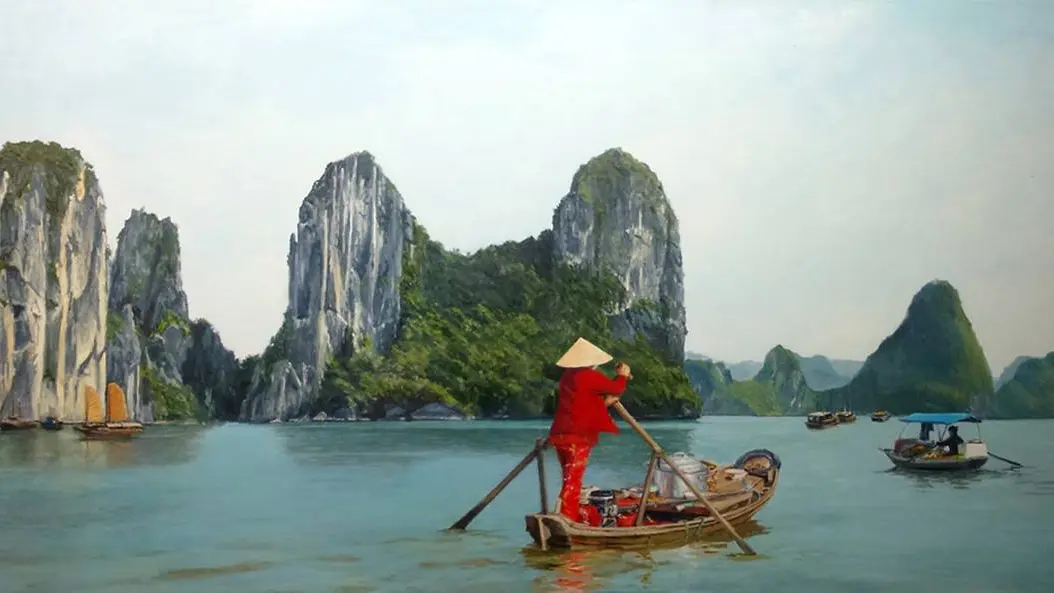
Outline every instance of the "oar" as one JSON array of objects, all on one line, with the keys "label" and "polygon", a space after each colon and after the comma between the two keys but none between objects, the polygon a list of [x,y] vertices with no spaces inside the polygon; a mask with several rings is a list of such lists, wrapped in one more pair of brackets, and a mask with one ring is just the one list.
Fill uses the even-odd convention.
[{"label": "oar", "polygon": [[1012,465],[1016,467],[1023,467],[1023,465],[1019,463],[1014,461],[994,454],[989,451],[988,454],[989,456],[1000,460]]},{"label": "oar", "polygon": [[501,492],[505,488],[527,467],[544,448],[544,443],[542,447],[537,446],[521,460],[505,478],[487,494],[484,498],[447,530],[464,530],[472,520],[486,508]]},{"label": "oar", "polygon": [[756,555],[756,553],[748,543],[739,535],[731,524],[716,510],[682,470],[672,462],[664,451],[629,413],[621,403],[617,401],[612,406],[633,429],[651,448],[655,454],[665,461],[670,468],[675,472],[703,505],[707,507],[711,516],[715,517],[722,524],[725,529],[736,541],[741,550],[748,555]]}]

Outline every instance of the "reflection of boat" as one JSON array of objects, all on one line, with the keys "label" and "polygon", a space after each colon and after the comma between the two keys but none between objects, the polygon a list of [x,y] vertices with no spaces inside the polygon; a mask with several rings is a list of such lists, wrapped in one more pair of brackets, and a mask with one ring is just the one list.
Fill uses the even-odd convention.
[{"label": "reflection of boat", "polygon": [[887,411],[883,410],[877,410],[871,414],[871,420],[874,422],[884,422],[890,420],[891,416]]},{"label": "reflection of boat", "polygon": [[52,431],[58,431],[63,429],[64,423],[53,416],[48,415],[40,424],[41,428],[45,430]]},{"label": "reflection of boat", "polygon": [[856,421],[856,416],[854,412],[850,410],[844,409],[835,413],[835,417],[839,423],[852,423]]},{"label": "reflection of boat", "polygon": [[0,421],[0,430],[7,431],[36,429],[40,424],[35,420],[24,419],[14,416],[9,416],[1,420]]},{"label": "reflection of boat", "polygon": [[143,431],[142,424],[128,420],[124,394],[120,387],[114,383],[109,383],[106,390],[107,400],[106,413],[104,419],[100,399],[96,390],[89,385],[85,391],[85,423],[74,427],[86,439],[100,439],[129,438]]},{"label": "reflection of boat", "polygon": [[904,427],[894,444],[893,448],[881,448],[896,468],[940,471],[977,469],[985,465],[989,456],[986,444],[982,441],[978,429],[978,437],[965,442],[960,446],[958,455],[947,455],[934,442],[929,440],[929,434],[935,425],[940,427],[937,440],[944,440],[946,427],[960,423],[980,424],[980,419],[968,413],[915,413],[899,419],[903,422],[910,424],[920,424],[920,433],[918,438],[903,438]]},{"label": "reflection of boat", "polygon": [[[564,548],[593,547],[640,547],[675,543],[682,544],[692,539],[725,532],[718,518],[712,517],[705,503],[689,498],[674,498],[660,487],[657,497],[652,495],[653,474],[665,471],[653,458],[645,483],[648,487],[647,501],[641,509],[644,487],[616,490],[602,490],[585,493],[588,503],[583,510],[587,523],[572,522],[557,510],[525,516],[526,529],[536,543],[545,546]],[[699,461],[700,469],[696,474],[700,486],[706,485],[705,500],[733,526],[749,522],[775,494],[781,463],[776,455],[760,448],[746,453],[730,466],[721,466],[709,461]]]},{"label": "reflection of boat", "polygon": [[837,426],[839,422],[835,415],[828,411],[818,411],[807,414],[805,423],[807,428],[814,429],[822,429]]}]

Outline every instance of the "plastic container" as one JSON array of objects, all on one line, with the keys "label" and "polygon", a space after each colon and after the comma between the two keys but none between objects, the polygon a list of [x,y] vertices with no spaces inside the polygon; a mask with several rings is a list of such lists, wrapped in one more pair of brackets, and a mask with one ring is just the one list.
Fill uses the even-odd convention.
[{"label": "plastic container", "polygon": [[[658,487],[658,493],[661,497],[677,499],[692,499],[696,497],[670,466],[660,459],[654,473],[653,483]],[[706,492],[709,469],[704,463],[682,452],[678,452],[669,456],[674,465],[684,473],[701,492]]]}]

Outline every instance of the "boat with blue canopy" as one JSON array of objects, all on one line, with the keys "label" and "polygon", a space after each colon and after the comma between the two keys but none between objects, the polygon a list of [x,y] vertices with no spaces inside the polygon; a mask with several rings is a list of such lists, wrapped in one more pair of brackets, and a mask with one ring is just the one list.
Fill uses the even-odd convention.
[{"label": "boat with blue canopy", "polygon": [[[944,413],[915,413],[899,418],[905,424],[892,448],[880,448],[896,468],[939,471],[974,470],[981,468],[988,461],[989,453],[986,445],[981,438],[979,426],[982,420],[970,413],[952,412]],[[958,435],[958,424],[975,424],[978,428],[976,438],[965,440]],[[918,438],[904,438],[904,433],[911,424],[920,425]],[[936,440],[930,438],[936,427]]]}]

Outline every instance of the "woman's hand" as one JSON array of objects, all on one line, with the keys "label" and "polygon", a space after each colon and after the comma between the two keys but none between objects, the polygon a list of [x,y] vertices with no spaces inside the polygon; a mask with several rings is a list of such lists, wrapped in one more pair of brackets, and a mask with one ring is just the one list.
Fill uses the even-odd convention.
[{"label": "woman's hand", "polygon": [[632,379],[631,369],[629,365],[624,362],[619,362],[616,366],[615,370],[618,376],[624,376],[628,379]]}]

